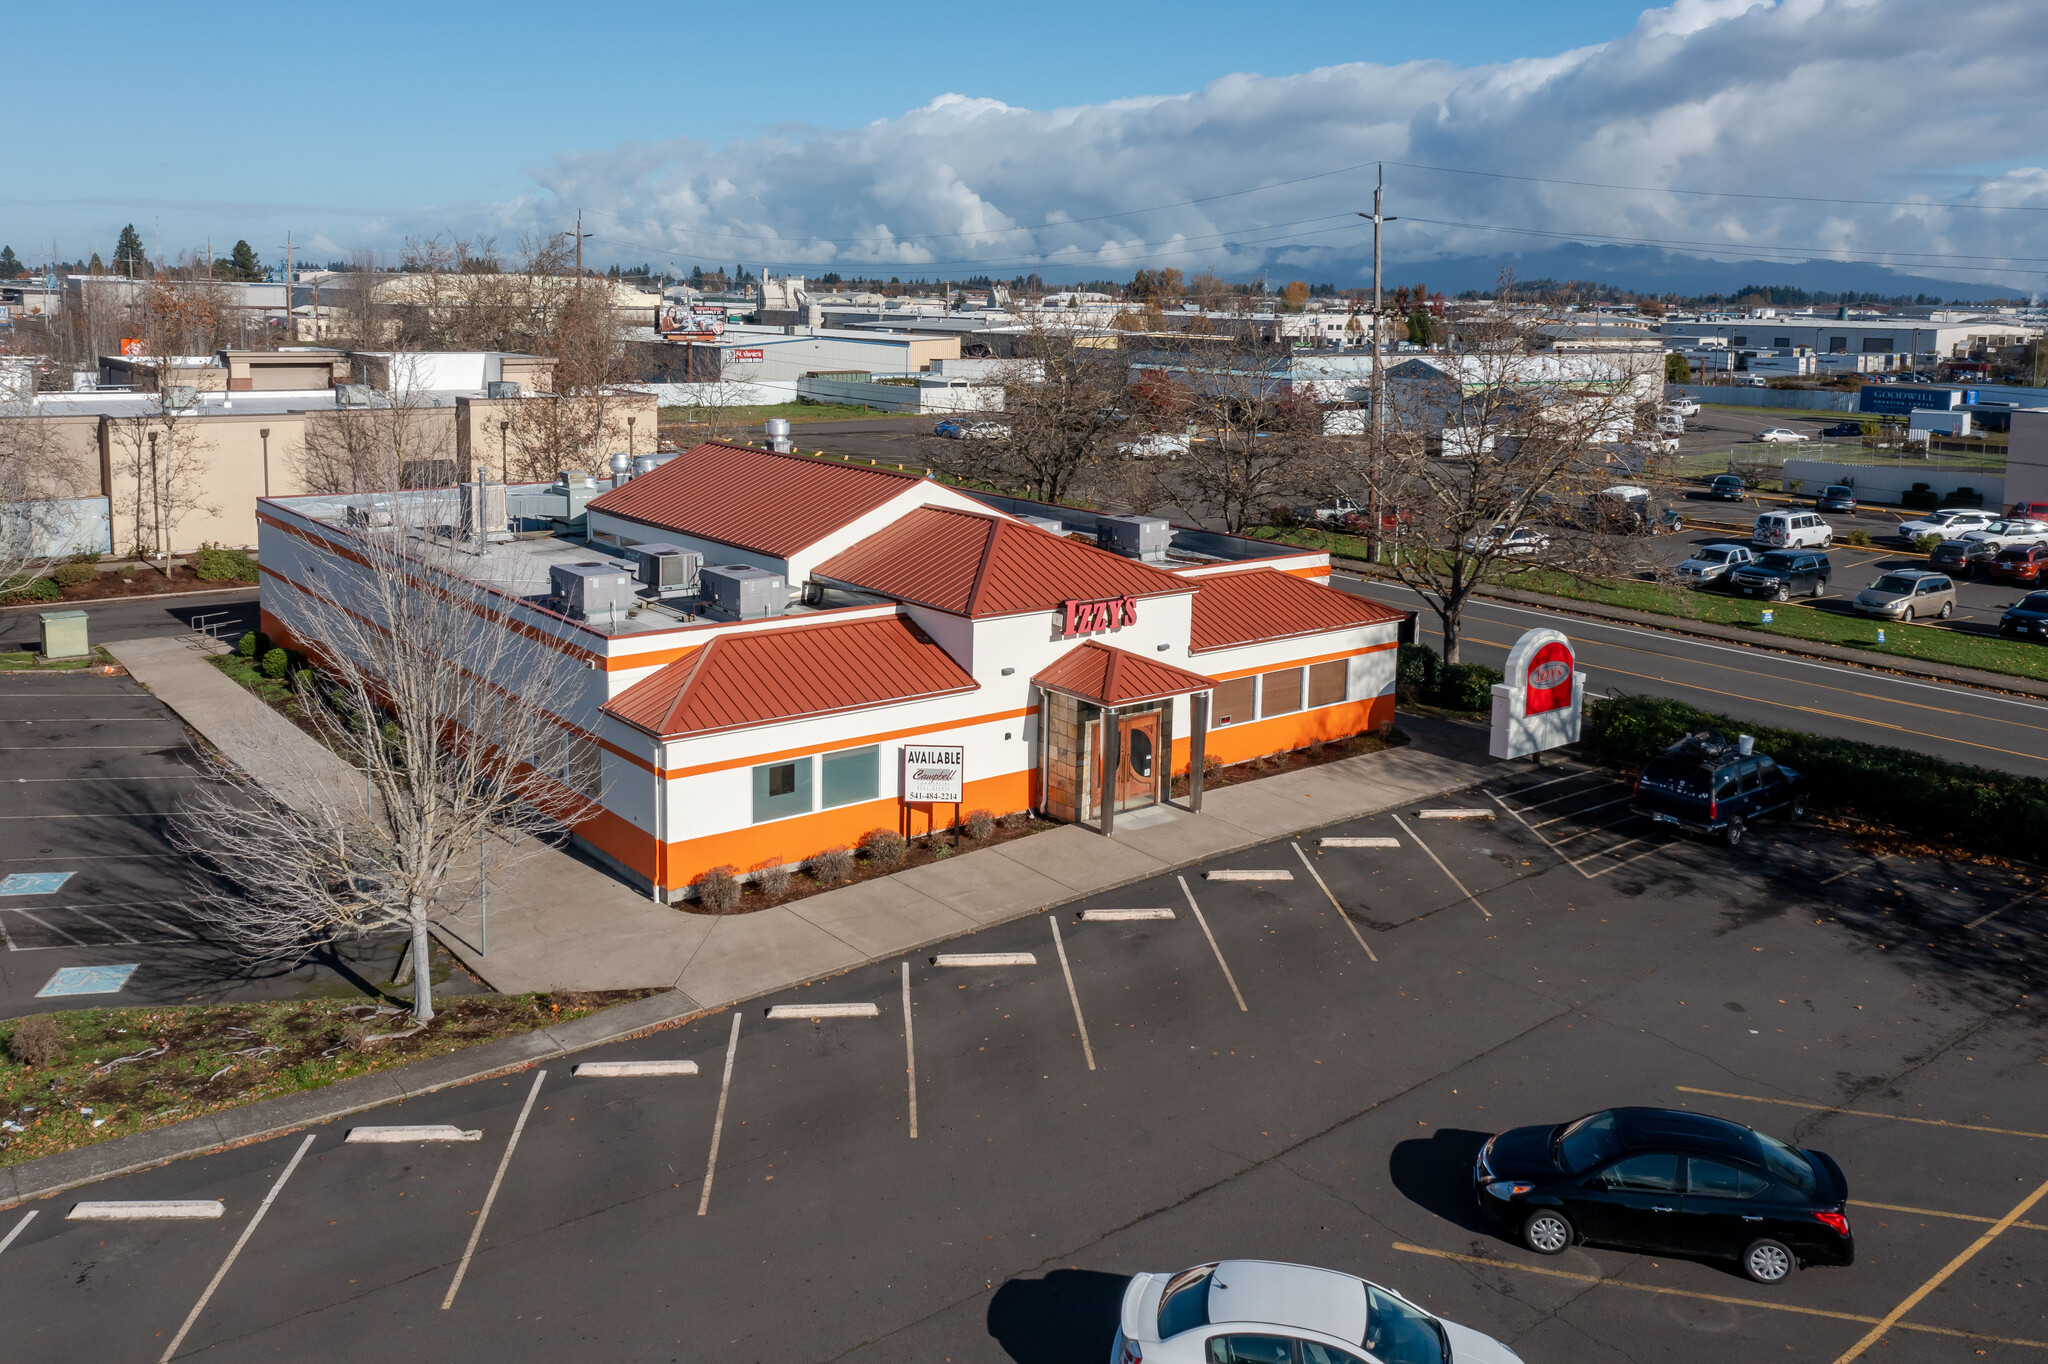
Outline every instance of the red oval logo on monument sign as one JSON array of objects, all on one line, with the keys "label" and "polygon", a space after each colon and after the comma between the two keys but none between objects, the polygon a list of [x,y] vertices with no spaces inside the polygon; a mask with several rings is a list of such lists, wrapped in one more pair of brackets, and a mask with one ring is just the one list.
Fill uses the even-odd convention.
[{"label": "red oval logo on monument sign", "polygon": [[1531,715],[1558,710],[1569,710],[1572,704],[1574,657],[1568,645],[1553,640],[1537,650],[1527,673],[1525,714]]}]

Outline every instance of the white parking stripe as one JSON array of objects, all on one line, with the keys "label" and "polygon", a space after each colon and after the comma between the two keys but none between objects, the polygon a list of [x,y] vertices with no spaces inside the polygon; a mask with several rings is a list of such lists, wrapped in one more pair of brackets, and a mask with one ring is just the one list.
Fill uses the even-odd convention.
[{"label": "white parking stripe", "polygon": [[1963,925],[1965,930],[1973,929],[1995,917],[2033,897],[2038,891],[2030,890],[2025,893]]},{"label": "white parking stripe", "polygon": [[1218,945],[1204,918],[1184,876],[1176,877],[1199,924],[1213,951],[1241,1011],[1249,1011]]},{"label": "white parking stripe", "polygon": [[1421,841],[1398,815],[1393,815],[1394,820],[1408,835],[1439,867],[1463,896],[1481,910],[1483,916],[1490,920],[1492,916],[1490,912],[1462,883],[1441,859],[1425,844]]},{"label": "white parking stripe", "polygon": [[507,1169],[546,1075],[546,1069],[537,1073],[521,1112],[509,1139],[495,1175],[480,1210],[470,1238],[453,1280],[441,1306],[442,1310],[450,1309],[464,1279]]},{"label": "white parking stripe", "polygon": [[1537,822],[1532,828],[1538,828],[1567,819],[1574,819],[1590,813],[1629,801],[1633,796],[1624,795],[1619,798],[1581,809],[1572,811]]},{"label": "white parking stripe", "polygon": [[930,959],[932,965],[944,968],[1010,966],[1029,966],[1037,964],[1035,954],[1028,952],[1014,953],[964,953],[938,954]]},{"label": "white parking stripe", "polygon": [[872,1003],[823,1003],[818,1004],[770,1006],[765,1015],[770,1019],[804,1018],[809,1019],[852,1017],[877,1017],[879,1012],[878,1006]]},{"label": "white parking stripe", "polygon": [[4,1238],[0,1238],[0,1253],[4,1253],[6,1249],[10,1246],[37,1214],[37,1210],[29,1210],[7,1234]]},{"label": "white parking stripe", "polygon": [[1064,948],[1057,915],[1048,916],[1057,954],[1063,971],[1088,1069],[1092,1071],[1097,1069],[1071,970]]},{"label": "white parking stripe", "polygon": [[916,1079],[910,973],[908,961],[901,964],[902,1006],[906,1047],[906,1061],[909,1137],[915,1141],[918,1134]]},{"label": "white parking stripe", "polygon": [[1296,842],[1294,847],[1305,867],[1326,896],[1341,919],[1352,932],[1359,945],[1366,953],[1369,959],[1377,964],[1377,958],[1360,933],[1355,923],[1338,902],[1328,887],[1307,857],[1305,850]]},{"label": "white parking stripe", "polygon": [[175,1355],[178,1349],[261,1222],[272,1204],[314,1141],[317,1134],[309,1133],[264,1197],[255,1213],[160,1358],[160,1364],[167,1364]]},{"label": "white parking stripe", "polygon": [[[1676,841],[1655,846],[1620,860],[1613,865],[1587,874],[1589,880],[1605,875],[1642,858],[1661,853],[1667,852],[1680,845]],[[1626,844],[1617,846],[1629,846]]]},{"label": "white parking stripe", "polygon": [[1528,792],[1589,776],[1596,776],[1601,774],[1584,770],[1572,772],[1541,782],[1518,788],[1508,793],[1518,798]]},{"label": "white parking stripe", "polygon": [[[1523,809],[1532,811],[1581,797],[1589,792],[1584,790],[1563,793],[1540,802],[1531,802],[1524,804]],[[1518,798],[1523,793],[1516,791],[1507,793]],[[1584,776],[1590,776],[1596,774],[1578,774]],[[1493,798],[1498,802],[1500,797]]]},{"label": "white parking stripe", "polygon": [[719,1099],[707,1163],[707,1170],[697,1215],[707,1215],[733,1071],[741,1020],[740,1012],[735,1010],[732,1022]]},{"label": "white parking stripe", "polygon": [[1156,908],[1102,909],[1083,910],[1078,916],[1081,921],[1127,921],[1172,919],[1176,917],[1172,908]]}]

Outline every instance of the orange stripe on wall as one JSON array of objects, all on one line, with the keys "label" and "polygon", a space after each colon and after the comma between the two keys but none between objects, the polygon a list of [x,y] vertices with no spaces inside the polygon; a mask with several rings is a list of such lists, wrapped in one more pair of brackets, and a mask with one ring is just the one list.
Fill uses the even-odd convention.
[{"label": "orange stripe on wall", "polygon": [[928,722],[915,726],[848,739],[725,760],[718,762],[663,771],[662,776],[672,779],[781,761],[790,758],[865,746],[898,739],[1029,716],[1038,713],[1036,705],[941,723]]}]

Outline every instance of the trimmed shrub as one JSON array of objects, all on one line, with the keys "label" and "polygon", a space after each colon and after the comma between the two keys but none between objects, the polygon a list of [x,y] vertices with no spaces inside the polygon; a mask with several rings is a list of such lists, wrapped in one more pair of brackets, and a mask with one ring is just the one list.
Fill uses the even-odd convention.
[{"label": "trimmed shrub", "polygon": [[1588,705],[1586,747],[1603,758],[1640,764],[1693,731],[1754,734],[1758,749],[1807,777],[1812,803],[1890,825],[1915,835],[2023,858],[2036,858],[2048,843],[2048,781],[1953,763],[1913,751],[1746,723],[1663,698],[1632,695]]},{"label": "trimmed shrub", "polygon": [[260,667],[265,677],[275,680],[283,680],[289,669],[289,657],[285,649],[273,647],[262,655]]},{"label": "trimmed shrub", "polygon": [[17,577],[0,583],[0,603],[22,603],[55,601],[59,599],[60,591],[58,583],[52,578],[39,576],[31,578]]},{"label": "trimmed shrub", "polygon": [[254,659],[267,652],[268,642],[260,632],[252,630],[244,634],[237,642],[236,652],[245,658]]},{"label": "trimmed shrub", "polygon": [[70,587],[82,585],[97,580],[98,572],[96,566],[90,563],[68,563],[60,566],[53,570],[51,577],[61,587]]},{"label": "trimmed shrub", "polygon": [[1860,547],[1868,547],[1871,543],[1870,533],[1866,529],[1857,528],[1847,532],[1843,539],[1845,545]]},{"label": "trimmed shrub", "polygon": [[791,883],[791,869],[779,859],[770,859],[755,866],[749,875],[752,883],[768,900],[779,900],[787,894]]},{"label": "trimmed shrub", "polygon": [[1916,552],[1923,554],[1930,554],[1942,542],[1942,537],[1937,533],[1930,532],[1913,538],[1912,547]]},{"label": "trimmed shrub", "polygon": [[16,1028],[9,1041],[9,1052],[20,1063],[33,1066],[48,1065],[60,1059],[63,1051],[61,1034],[54,1020],[43,1014],[25,1018]]},{"label": "trimmed shrub", "polygon": [[690,886],[700,904],[706,908],[723,913],[738,908],[742,889],[735,868],[728,864],[722,864],[701,872],[691,880]]},{"label": "trimmed shrub", "polygon": [[977,840],[984,840],[992,836],[996,827],[996,820],[992,812],[985,809],[976,809],[967,812],[962,821],[963,830],[968,837]]},{"label": "trimmed shrub", "polygon": [[816,853],[806,860],[805,869],[818,884],[825,885],[836,884],[847,879],[855,868],[855,856],[852,850],[843,846],[839,846]]},{"label": "trimmed shrub", "polygon": [[198,578],[209,581],[253,581],[257,576],[256,563],[246,551],[235,549],[206,548],[199,551],[194,560],[195,572]]},{"label": "trimmed shrub", "polygon": [[1402,644],[1397,649],[1397,699],[1404,702],[1425,701],[1437,693],[1442,666],[1441,658],[1435,649],[1425,644]]},{"label": "trimmed shrub", "polygon": [[1438,702],[1449,709],[1471,712],[1490,710],[1492,702],[1491,688],[1503,680],[1503,673],[1484,664],[1444,664],[1438,690]]},{"label": "trimmed shrub", "polygon": [[875,828],[862,835],[858,843],[859,851],[873,864],[881,866],[896,866],[903,860],[908,850],[908,840],[896,831],[884,828]]}]

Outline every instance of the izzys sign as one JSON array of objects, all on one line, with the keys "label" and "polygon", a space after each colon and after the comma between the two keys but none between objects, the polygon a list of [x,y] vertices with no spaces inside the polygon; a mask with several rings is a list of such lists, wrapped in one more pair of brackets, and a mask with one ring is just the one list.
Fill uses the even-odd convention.
[{"label": "izzys sign", "polygon": [[1133,597],[1125,597],[1089,601],[1069,600],[1063,603],[1062,637],[1099,632],[1135,625],[1137,600]]},{"label": "izzys sign", "polygon": [[1510,650],[1502,683],[1493,687],[1490,753],[1496,758],[1516,758],[1579,741],[1585,675],[1577,670],[1574,646],[1568,637],[1553,629],[1539,628],[1527,631]]}]

